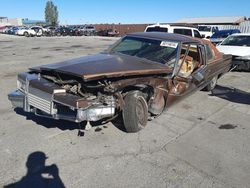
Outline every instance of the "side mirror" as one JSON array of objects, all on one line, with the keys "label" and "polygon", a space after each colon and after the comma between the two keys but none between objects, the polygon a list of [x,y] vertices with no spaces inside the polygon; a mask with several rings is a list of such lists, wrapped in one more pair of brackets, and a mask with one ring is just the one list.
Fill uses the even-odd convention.
[{"label": "side mirror", "polygon": [[200,36],[203,38],[205,38],[205,35],[203,34]]},{"label": "side mirror", "polygon": [[210,39],[212,37],[208,36],[207,35],[206,39]]}]

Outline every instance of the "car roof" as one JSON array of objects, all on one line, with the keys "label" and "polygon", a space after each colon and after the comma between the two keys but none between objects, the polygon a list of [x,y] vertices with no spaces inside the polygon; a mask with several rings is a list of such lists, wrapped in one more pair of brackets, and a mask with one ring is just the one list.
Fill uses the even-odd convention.
[{"label": "car roof", "polygon": [[136,32],[138,33],[133,33],[127,34],[127,36],[138,37],[154,39],[159,40],[165,40],[178,42],[187,43],[201,43],[200,40],[199,40],[195,38],[179,34],[168,33],[164,32]]},{"label": "car roof", "polygon": [[182,24],[153,24],[155,25],[150,25],[146,27],[149,28],[159,27],[166,28],[175,28],[186,29],[190,29],[193,30],[191,29],[199,30],[195,27],[186,26]]},{"label": "car roof", "polygon": [[216,33],[231,32],[237,31],[240,32],[240,30],[238,29],[227,29],[225,30],[218,30]]},{"label": "car roof", "polygon": [[231,35],[238,36],[250,36],[250,33],[236,33],[234,34]]}]

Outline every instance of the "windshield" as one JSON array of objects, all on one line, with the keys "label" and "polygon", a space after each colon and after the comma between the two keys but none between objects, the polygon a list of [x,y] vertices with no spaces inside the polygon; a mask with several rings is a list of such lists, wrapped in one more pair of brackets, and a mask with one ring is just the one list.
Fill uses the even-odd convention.
[{"label": "windshield", "polygon": [[221,45],[237,46],[250,46],[250,36],[246,36],[242,35],[243,36],[230,36],[221,43]]},{"label": "windshield", "polygon": [[211,27],[209,26],[198,26],[198,30],[204,32],[210,32],[211,31]]},{"label": "windshield", "polygon": [[132,37],[125,37],[116,45],[112,48],[110,52],[113,53],[119,53],[146,59],[152,61],[160,63],[165,64],[170,67],[174,67],[174,65],[176,61],[178,48],[178,43],[176,42],[164,41],[149,39]]}]

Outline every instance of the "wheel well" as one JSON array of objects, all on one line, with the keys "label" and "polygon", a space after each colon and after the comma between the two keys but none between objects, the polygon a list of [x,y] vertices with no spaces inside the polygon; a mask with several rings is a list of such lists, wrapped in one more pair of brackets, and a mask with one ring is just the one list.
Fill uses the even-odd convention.
[{"label": "wheel well", "polygon": [[122,92],[123,94],[127,94],[128,92],[138,90],[145,94],[147,95],[145,96],[147,101],[151,98],[149,97],[152,97],[154,93],[154,88],[152,86],[143,84],[137,84],[139,85],[130,86],[123,88]]},{"label": "wheel well", "polygon": [[222,78],[223,73],[222,73],[218,75],[218,80],[221,76]]}]

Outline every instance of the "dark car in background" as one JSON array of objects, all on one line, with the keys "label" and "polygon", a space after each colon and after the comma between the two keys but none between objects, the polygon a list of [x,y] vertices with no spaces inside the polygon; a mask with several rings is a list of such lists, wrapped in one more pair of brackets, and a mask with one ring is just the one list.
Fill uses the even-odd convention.
[{"label": "dark car in background", "polygon": [[237,33],[241,33],[240,30],[236,29],[231,29],[227,30],[220,30],[216,32],[211,36],[210,40],[213,44],[217,44],[221,42],[226,38],[231,35]]},{"label": "dark car in background", "polygon": [[104,29],[97,32],[97,34],[98,36],[102,36],[115,37],[119,36],[119,32],[115,29]]},{"label": "dark car in background", "polygon": [[54,35],[59,36],[81,36],[85,33],[78,27],[74,26],[69,27],[63,26],[64,27],[59,27],[55,29],[54,34]]},{"label": "dark car in background", "polygon": [[64,27],[59,27],[55,29],[55,35],[58,36],[65,36],[70,35],[70,31],[71,29],[67,27],[62,26]]},{"label": "dark car in background", "polygon": [[79,28],[81,27],[76,26],[72,26],[68,28],[70,28],[70,35],[73,36],[83,36],[84,34],[84,32]]},{"label": "dark car in background", "polygon": [[19,27],[10,27],[10,28],[6,30],[6,33],[11,35],[15,35],[16,33],[19,29]]}]

